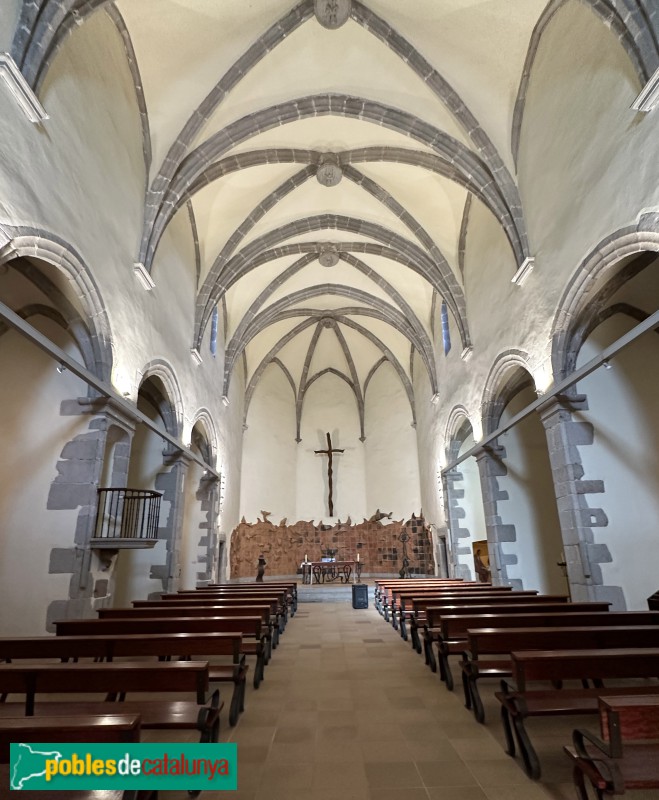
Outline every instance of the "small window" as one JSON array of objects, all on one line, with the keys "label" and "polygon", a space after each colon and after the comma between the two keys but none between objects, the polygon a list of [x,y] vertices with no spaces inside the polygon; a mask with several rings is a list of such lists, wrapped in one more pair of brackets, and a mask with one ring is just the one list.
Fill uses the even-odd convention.
[{"label": "small window", "polygon": [[211,320],[210,347],[210,352],[213,357],[215,357],[217,352],[217,343],[218,329],[219,313],[217,305],[213,309]]},{"label": "small window", "polygon": [[451,348],[451,344],[449,322],[447,305],[444,300],[441,305],[441,322],[443,346],[445,356],[448,355]]}]

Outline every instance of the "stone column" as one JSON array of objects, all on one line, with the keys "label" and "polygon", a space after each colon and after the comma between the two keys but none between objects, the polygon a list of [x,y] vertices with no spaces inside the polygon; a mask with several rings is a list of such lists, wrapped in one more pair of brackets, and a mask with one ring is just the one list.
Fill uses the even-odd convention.
[{"label": "stone column", "polygon": [[619,586],[604,585],[600,564],[610,562],[612,558],[607,545],[595,543],[593,528],[608,526],[608,519],[602,507],[589,506],[588,495],[605,492],[603,480],[583,480],[584,472],[579,447],[592,445],[594,440],[593,426],[589,423],[575,419],[575,412],[588,409],[586,395],[563,395],[550,398],[539,410],[540,416],[546,432],[551,466],[571,593],[574,600],[611,601],[613,609],[626,609],[623,591]]},{"label": "stone column", "polygon": [[51,602],[47,612],[46,629],[51,630],[54,619],[91,616],[93,609],[102,603],[109,591],[111,559],[94,557],[91,547],[98,505],[97,490],[102,478],[107,447],[108,435],[112,428],[119,428],[126,440],[116,443],[112,479],[116,485],[125,485],[131,442],[136,422],[111,400],[100,398],[82,398],[62,403],[62,415],[89,415],[88,431],[77,436],[64,447],[57,465],[58,474],[51,486],[47,505],[49,509],[79,509],[72,548],[53,548],[50,554],[49,573],[54,574],[70,574],[69,598]]},{"label": "stone column", "polygon": [[[184,482],[191,459],[186,453],[169,445],[163,452],[163,462],[166,469],[157,475],[155,483],[156,491],[162,492],[160,524],[158,531],[158,539],[166,541],[166,558],[164,564],[152,564],[149,577],[162,581],[162,592],[174,592],[178,588],[181,533],[184,509]],[[149,594],[149,599],[158,599],[159,592]]]},{"label": "stone column", "polygon": [[506,566],[518,563],[517,555],[503,552],[501,544],[516,542],[516,530],[514,524],[504,524],[498,510],[498,503],[509,499],[508,493],[500,489],[498,479],[508,473],[504,462],[506,457],[505,448],[497,444],[492,444],[482,449],[475,456],[479,469],[492,577],[492,585],[511,585],[518,590],[524,587],[521,579],[509,579]]}]

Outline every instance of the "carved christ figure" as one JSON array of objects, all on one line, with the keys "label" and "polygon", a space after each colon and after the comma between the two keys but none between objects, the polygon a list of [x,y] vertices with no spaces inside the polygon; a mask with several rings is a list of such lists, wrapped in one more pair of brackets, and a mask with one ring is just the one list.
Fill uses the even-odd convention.
[{"label": "carved christ figure", "polygon": [[333,453],[343,453],[345,449],[338,449],[332,447],[331,437],[329,432],[327,432],[327,450],[314,450],[316,454],[328,455],[328,494],[329,516],[333,518],[333,472],[332,468],[333,460]]}]

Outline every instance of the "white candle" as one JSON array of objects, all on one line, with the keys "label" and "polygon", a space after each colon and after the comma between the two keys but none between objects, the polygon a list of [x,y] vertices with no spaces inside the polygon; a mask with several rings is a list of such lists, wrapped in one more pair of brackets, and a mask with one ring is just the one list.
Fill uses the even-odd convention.
[{"label": "white candle", "polygon": [[307,555],[305,552],[305,555],[304,560],[306,564],[308,561]]},{"label": "white candle", "polygon": [[358,552],[357,556],[357,560],[359,563],[360,559],[360,555]]}]

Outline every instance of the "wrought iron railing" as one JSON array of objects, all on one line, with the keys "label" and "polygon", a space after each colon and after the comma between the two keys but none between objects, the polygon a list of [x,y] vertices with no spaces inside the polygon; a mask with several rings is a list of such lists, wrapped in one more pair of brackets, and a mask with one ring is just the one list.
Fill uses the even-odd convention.
[{"label": "wrought iron railing", "polygon": [[156,540],[159,523],[161,493],[150,490],[123,488],[98,488],[98,503],[94,539],[113,540]]}]

